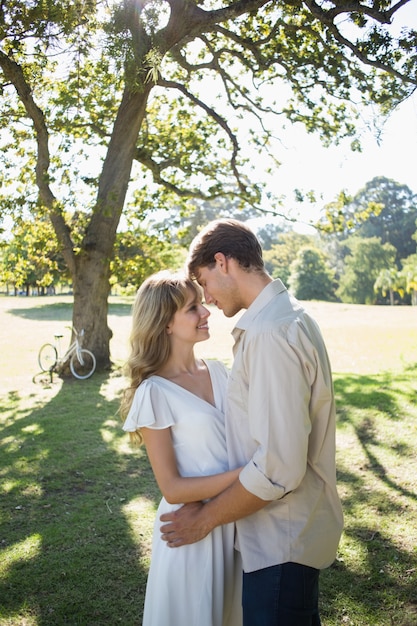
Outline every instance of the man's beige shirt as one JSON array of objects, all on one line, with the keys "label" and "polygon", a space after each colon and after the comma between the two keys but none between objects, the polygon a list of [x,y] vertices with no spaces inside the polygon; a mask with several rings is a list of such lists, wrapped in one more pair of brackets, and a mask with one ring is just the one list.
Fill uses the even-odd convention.
[{"label": "man's beige shirt", "polygon": [[241,482],[248,491],[269,502],[262,510],[237,522],[237,547],[241,551],[244,571],[248,572],[286,562],[295,562],[318,568],[328,567],[335,558],[343,524],[342,510],[336,487],[335,448],[335,404],[330,365],[322,336],[317,325],[296,300],[291,297],[279,279],[266,286],[234,327],[234,362],[229,381],[226,421],[228,453],[231,467],[245,465],[240,477]]}]

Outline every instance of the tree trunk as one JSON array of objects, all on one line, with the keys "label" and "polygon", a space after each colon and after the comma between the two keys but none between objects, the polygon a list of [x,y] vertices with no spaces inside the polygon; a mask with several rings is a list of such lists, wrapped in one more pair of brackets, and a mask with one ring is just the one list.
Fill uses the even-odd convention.
[{"label": "tree trunk", "polygon": [[[148,85],[141,92],[133,94],[126,90],[116,119],[107,154],[100,177],[97,204],[90,221],[79,253],[72,257],[72,271],[74,294],[73,324],[77,331],[85,330],[83,345],[94,353],[97,361],[97,370],[110,369],[111,365],[109,344],[112,334],[107,322],[110,269],[110,262],[113,256],[117,229],[123,209],[131,172],[132,163],[138,135],[145,111],[148,96],[152,86]],[[68,259],[70,268],[71,254]]]},{"label": "tree trunk", "polygon": [[84,329],[82,345],[92,351],[96,358],[98,370],[109,369],[111,365],[109,343],[113,333],[108,326],[107,316],[108,312],[109,278],[109,260],[105,259],[99,252],[93,252],[89,255],[82,255],[78,260],[73,278],[74,304],[72,320],[74,328],[79,332]]},{"label": "tree trunk", "polygon": [[390,305],[393,306],[394,306],[394,290],[392,289],[389,290],[390,300]]},{"label": "tree trunk", "polygon": [[[97,202],[80,248],[75,246],[61,206],[55,197],[49,184],[49,135],[44,114],[33,99],[33,94],[22,68],[0,51],[0,62],[5,75],[14,85],[28,115],[32,119],[36,135],[37,145],[36,178],[41,202],[47,209],[64,257],[72,278],[74,293],[73,326],[78,331],[84,329],[83,345],[94,353],[99,371],[111,367],[109,342],[112,335],[107,323],[110,265],[113,254],[117,229],[123,209],[139,132],[145,113],[148,96],[154,84],[148,83],[139,90],[126,87],[117,114],[99,182]],[[61,373],[65,375],[68,369],[66,364]]]}]

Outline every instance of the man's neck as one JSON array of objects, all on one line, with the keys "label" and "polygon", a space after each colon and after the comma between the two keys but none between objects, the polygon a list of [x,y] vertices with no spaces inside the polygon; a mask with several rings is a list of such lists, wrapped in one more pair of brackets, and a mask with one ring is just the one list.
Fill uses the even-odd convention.
[{"label": "man's neck", "polygon": [[248,308],[268,284],[270,284],[273,280],[267,273],[253,272],[243,272],[240,278],[241,282],[241,293],[245,304],[245,308]]}]

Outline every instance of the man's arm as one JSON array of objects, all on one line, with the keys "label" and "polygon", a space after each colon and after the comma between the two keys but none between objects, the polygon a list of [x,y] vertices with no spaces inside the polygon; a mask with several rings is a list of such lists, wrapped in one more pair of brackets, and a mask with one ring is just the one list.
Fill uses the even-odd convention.
[{"label": "man's arm", "polygon": [[167,542],[169,547],[178,547],[199,541],[209,534],[215,527],[238,520],[264,508],[269,503],[257,497],[245,489],[238,479],[230,487],[217,496],[205,503],[199,502],[187,504],[174,512],[163,514],[160,518],[164,523],[161,527],[162,539]]}]

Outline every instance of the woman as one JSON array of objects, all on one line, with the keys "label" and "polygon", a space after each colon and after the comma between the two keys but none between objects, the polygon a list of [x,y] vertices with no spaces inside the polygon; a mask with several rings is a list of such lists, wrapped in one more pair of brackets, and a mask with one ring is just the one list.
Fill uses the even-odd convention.
[{"label": "woman", "polygon": [[211,498],[229,486],[238,477],[239,469],[228,471],[224,425],[224,411],[227,371],[222,362],[197,360],[194,354],[194,345],[209,338],[208,319],[210,312],[202,305],[199,287],[184,276],[162,272],[147,279],[138,290],[132,313],[131,353],[127,363],[130,381],[122,402],[122,413],[126,418],[123,428],[131,433],[131,438],[144,442],[155,477],[163,496],[156,517],[152,548],[152,557],[146,591],[143,626],[241,626],[240,587],[241,570],[234,547],[234,525],[226,525],[217,529],[200,542],[173,550],[160,538],[159,515],[185,503]]}]

